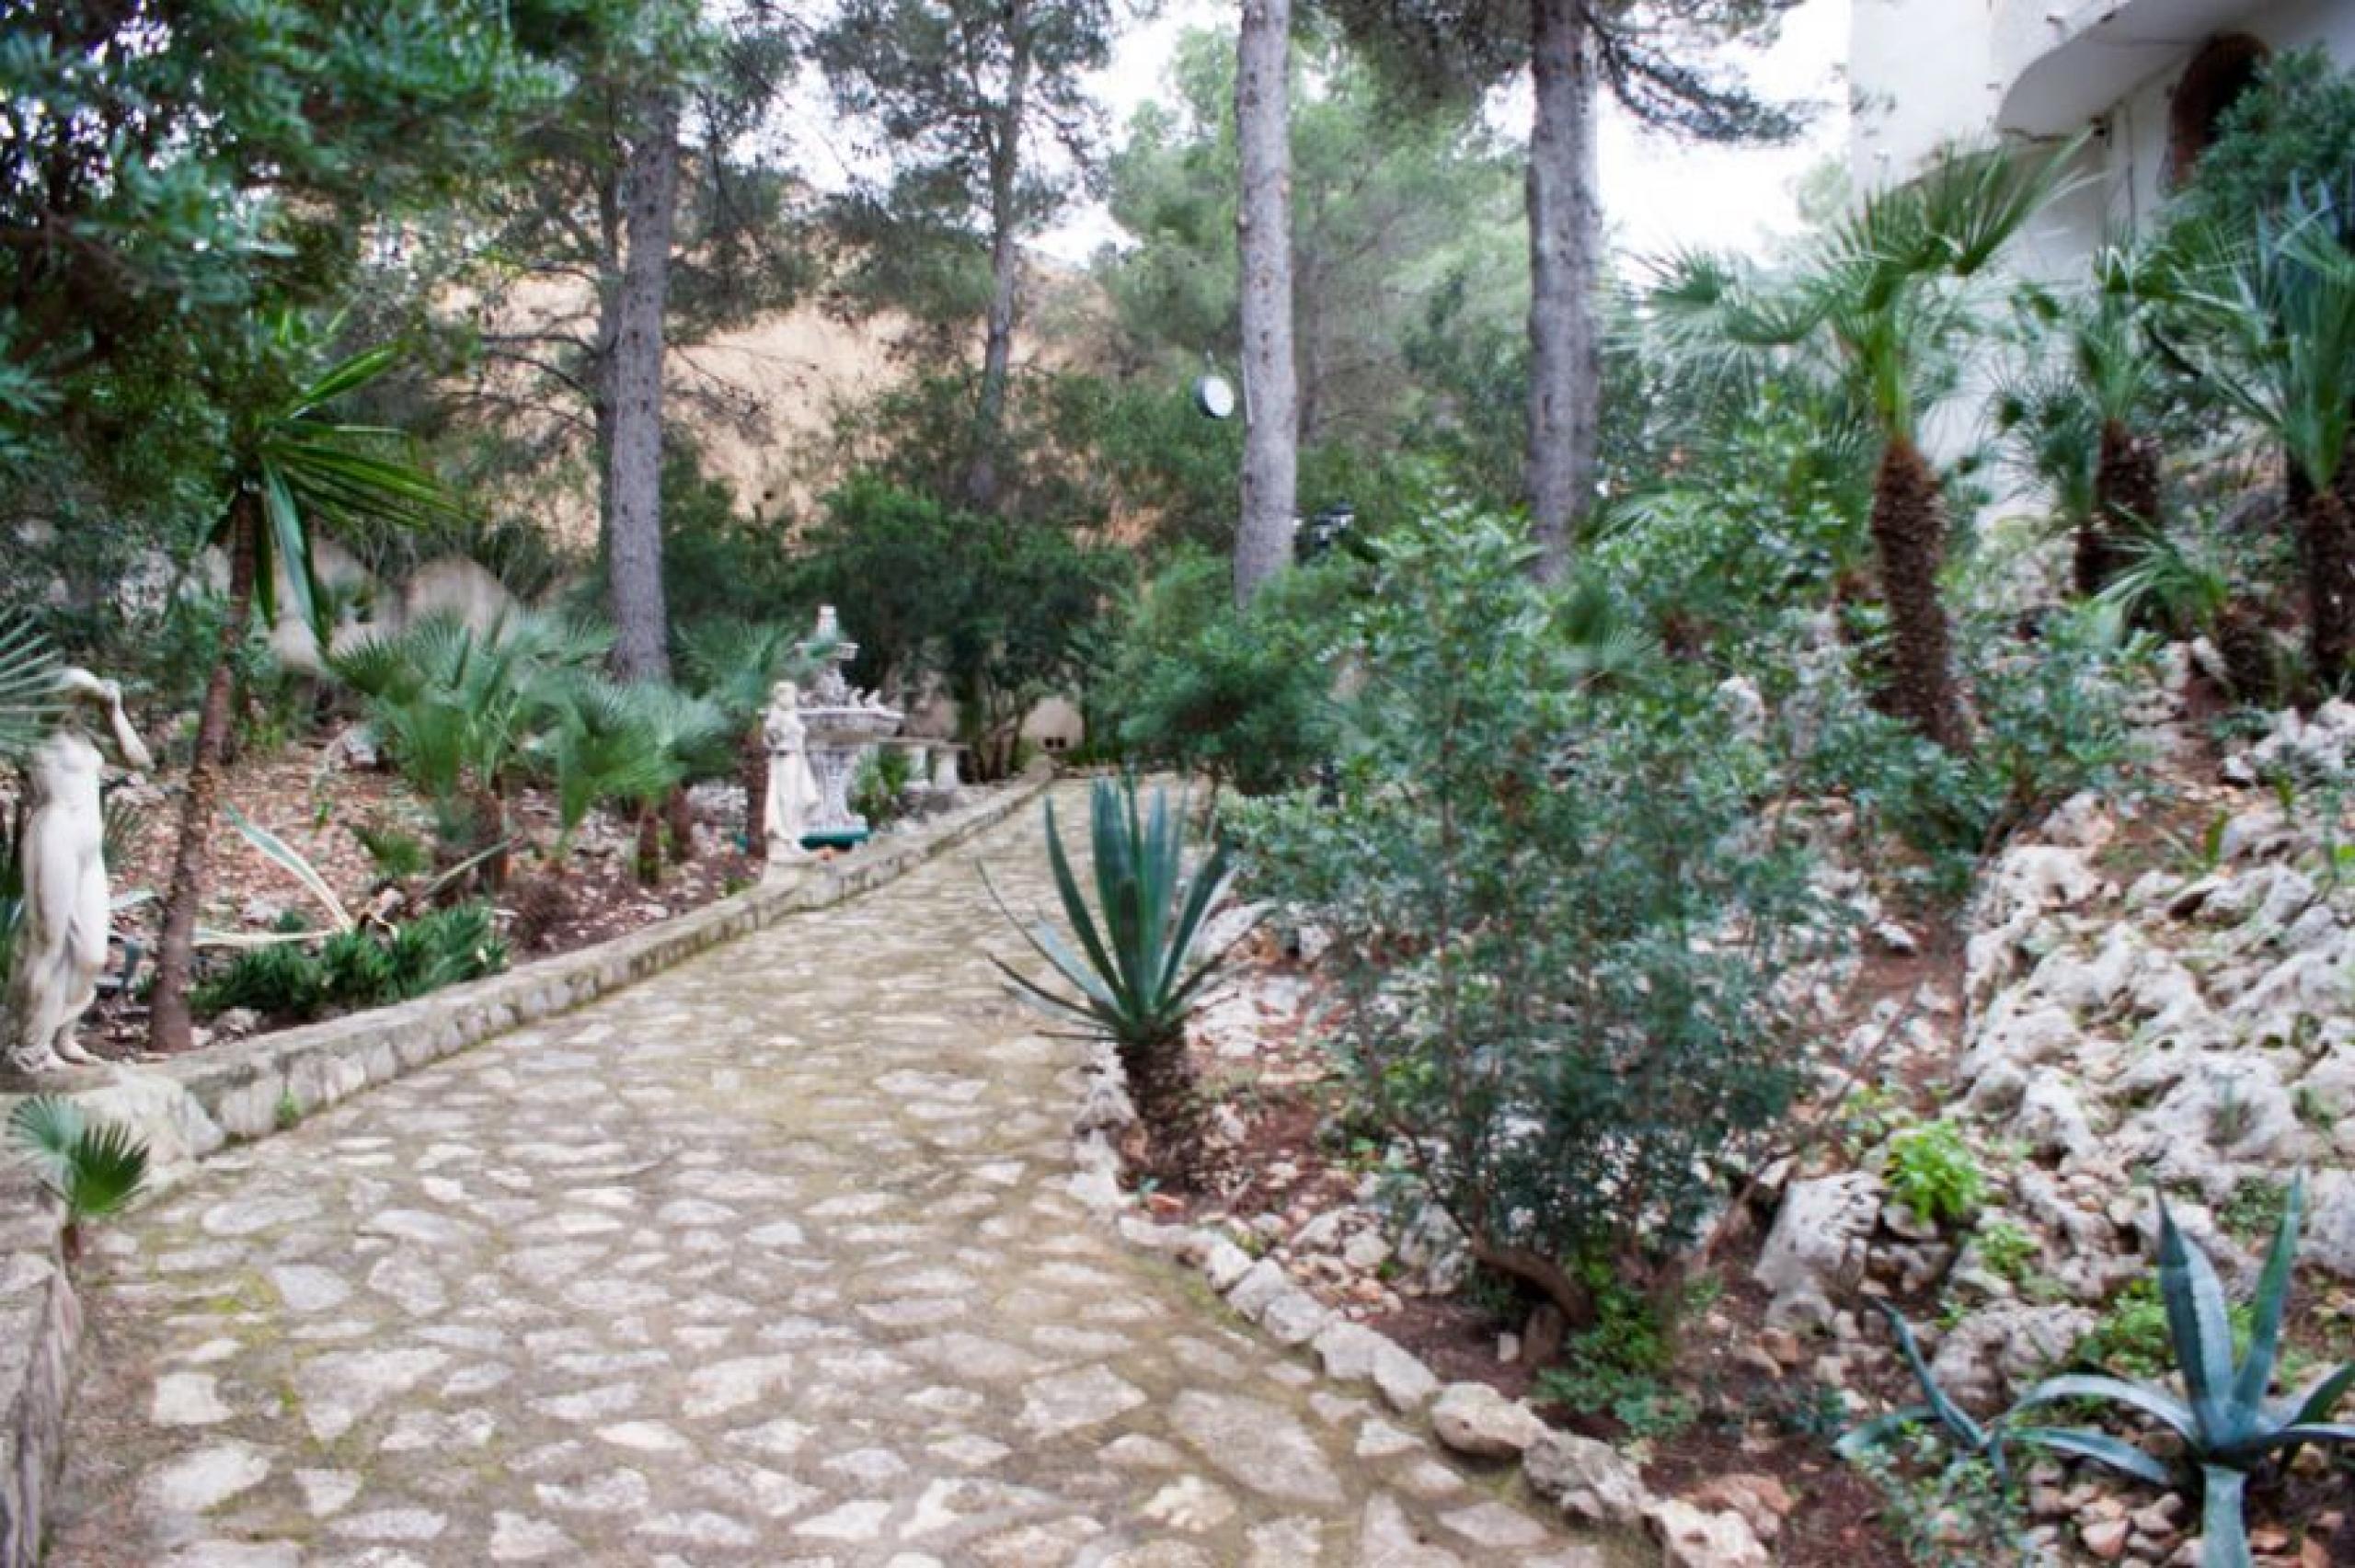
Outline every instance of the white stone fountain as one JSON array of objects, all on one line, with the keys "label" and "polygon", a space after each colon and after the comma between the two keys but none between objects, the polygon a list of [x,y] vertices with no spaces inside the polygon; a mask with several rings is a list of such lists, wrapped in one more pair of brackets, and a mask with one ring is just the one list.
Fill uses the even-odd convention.
[{"label": "white stone fountain", "polygon": [[818,787],[818,806],[800,841],[805,849],[849,848],[870,837],[870,824],[851,807],[848,797],[860,761],[879,740],[899,731],[904,715],[882,703],[877,695],[851,688],[844,672],[858,653],[858,645],[842,638],[834,607],[821,606],[812,636],[797,647],[805,658],[822,658],[822,665],[801,695],[799,714],[807,730],[808,759]]}]

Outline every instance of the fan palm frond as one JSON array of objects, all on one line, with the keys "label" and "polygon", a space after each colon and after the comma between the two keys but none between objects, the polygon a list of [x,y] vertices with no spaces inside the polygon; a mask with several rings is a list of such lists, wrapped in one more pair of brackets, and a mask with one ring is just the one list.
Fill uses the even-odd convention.
[{"label": "fan palm frond", "polygon": [[77,1103],[56,1096],[38,1095],[20,1102],[9,1115],[10,1138],[29,1159],[40,1181],[64,1204],[70,1224],[115,1214],[135,1197],[144,1186],[149,1160],[147,1146],[125,1124],[90,1121]]}]

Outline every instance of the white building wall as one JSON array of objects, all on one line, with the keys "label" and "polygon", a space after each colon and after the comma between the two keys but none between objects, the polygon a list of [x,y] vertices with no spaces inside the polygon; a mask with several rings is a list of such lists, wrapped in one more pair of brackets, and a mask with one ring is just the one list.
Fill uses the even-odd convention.
[{"label": "white building wall", "polygon": [[2094,137],[2078,161],[2071,186],[2023,238],[2012,264],[2026,275],[2056,280],[2080,277],[2085,258],[2108,235],[2132,232],[2165,205],[2171,100],[2187,66],[2203,43],[2222,32],[2246,32],[2278,53],[2320,45],[2343,63],[2355,63],[2355,0],[1855,0],[1852,22],[1852,177],[1860,190],[1908,177],[1947,144],[1984,143],[1998,132],[2045,140],[2089,129]]}]

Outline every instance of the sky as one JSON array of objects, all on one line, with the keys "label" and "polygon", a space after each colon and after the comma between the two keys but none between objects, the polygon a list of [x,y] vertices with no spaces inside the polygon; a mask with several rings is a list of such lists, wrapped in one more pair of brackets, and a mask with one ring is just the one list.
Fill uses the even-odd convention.
[{"label": "sky", "polygon": [[[1606,105],[1599,157],[1605,219],[1621,243],[1639,255],[1689,244],[1745,248],[1765,236],[1797,227],[1794,187],[1799,177],[1827,157],[1844,157],[1847,95],[1844,75],[1850,0],[1805,0],[1785,20],[1777,44],[1769,52],[1735,55],[1753,86],[1767,95],[1809,101],[1820,106],[1805,135],[1786,148],[1737,150],[1692,145],[1643,129],[1614,105]],[[1093,86],[1120,132],[1136,107],[1158,94],[1176,40],[1188,28],[1232,23],[1236,7],[1206,0],[1173,0],[1152,20],[1131,29]],[[1101,208],[1083,209],[1041,238],[1040,248],[1070,263],[1085,262],[1101,244],[1121,237]],[[1527,93],[1502,95],[1492,108],[1500,128],[1525,138],[1529,113]]]}]

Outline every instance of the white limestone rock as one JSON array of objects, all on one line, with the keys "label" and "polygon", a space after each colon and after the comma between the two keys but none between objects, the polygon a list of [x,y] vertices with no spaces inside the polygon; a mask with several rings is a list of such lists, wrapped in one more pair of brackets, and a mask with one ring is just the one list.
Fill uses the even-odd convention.
[{"label": "white limestone rock", "polygon": [[1487,1384],[1458,1382],[1443,1387],[1430,1411],[1434,1434],[1446,1448],[1475,1458],[1501,1459],[1517,1457],[1545,1434],[1545,1425],[1527,1406],[1507,1399]]}]

